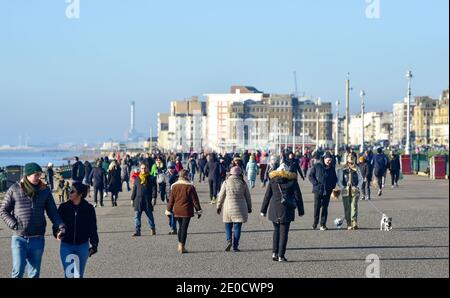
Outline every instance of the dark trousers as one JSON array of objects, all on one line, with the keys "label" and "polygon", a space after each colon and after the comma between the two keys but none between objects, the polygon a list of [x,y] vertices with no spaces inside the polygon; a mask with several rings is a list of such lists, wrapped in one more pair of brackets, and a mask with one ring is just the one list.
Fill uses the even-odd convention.
[{"label": "dark trousers", "polygon": [[178,241],[184,245],[186,244],[187,236],[188,229],[190,221],[191,218],[187,217],[189,218],[176,218],[179,227],[178,232]]},{"label": "dark trousers", "polygon": [[126,182],[127,187],[127,191],[130,191],[131,189],[129,183],[129,179],[122,179],[121,182],[121,188],[124,182]]},{"label": "dark trousers", "polygon": [[390,185],[395,186],[393,185],[398,184],[399,176],[400,173],[399,170],[394,170],[396,171],[392,171],[390,172],[391,178],[391,182],[392,184]]},{"label": "dark trousers", "polygon": [[362,185],[362,195],[368,199],[370,199],[371,194],[371,190],[370,190],[372,178],[367,178],[367,179]]},{"label": "dark trousers", "polygon": [[264,183],[266,170],[267,170],[267,164],[260,164],[260,179],[261,183]]},{"label": "dark trousers", "polygon": [[159,189],[160,197],[163,203],[164,202],[166,201],[166,184],[164,181],[163,183],[159,183]]},{"label": "dark trousers", "polygon": [[382,188],[383,183],[383,179],[384,175],[380,175],[382,176],[376,176],[378,187],[380,191]]},{"label": "dark trousers", "polygon": [[203,171],[203,169],[201,169],[199,173],[199,182],[205,181],[205,175]]},{"label": "dark trousers", "polygon": [[98,199],[98,193],[100,193],[100,204],[103,204],[103,195],[104,189],[102,188],[98,188],[94,186],[94,201],[96,205],[98,201],[97,197]]},{"label": "dark trousers", "polygon": [[216,198],[217,196],[218,191],[219,181],[215,179],[211,180],[208,180],[209,186],[210,196],[211,200],[212,198]]},{"label": "dark trousers", "polygon": [[317,225],[319,222],[319,217],[320,219],[320,225],[322,226],[326,225],[328,213],[328,208],[330,200],[330,195],[325,195],[325,196],[314,193],[314,225]]},{"label": "dark trousers", "polygon": [[284,257],[285,255],[288,240],[288,236],[290,224],[290,222],[284,223],[277,223],[273,222],[274,229],[273,238],[273,253],[280,257]]}]

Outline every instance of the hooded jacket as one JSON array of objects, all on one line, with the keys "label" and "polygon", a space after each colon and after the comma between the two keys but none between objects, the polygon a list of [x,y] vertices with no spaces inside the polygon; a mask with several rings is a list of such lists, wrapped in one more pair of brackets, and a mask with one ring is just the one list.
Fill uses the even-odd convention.
[{"label": "hooded jacket", "polygon": [[299,216],[304,216],[304,209],[302,195],[297,179],[297,175],[288,171],[280,171],[276,170],[269,174],[270,179],[261,208],[261,213],[266,214],[268,213],[268,219],[277,223],[287,223],[295,220],[295,209],[281,203],[282,195],[280,192],[280,187],[285,197],[294,197],[296,202]]}]

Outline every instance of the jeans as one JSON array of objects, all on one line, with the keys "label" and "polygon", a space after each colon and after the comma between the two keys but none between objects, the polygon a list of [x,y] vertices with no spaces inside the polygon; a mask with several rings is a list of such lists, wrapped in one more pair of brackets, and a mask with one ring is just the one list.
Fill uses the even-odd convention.
[{"label": "jeans", "polygon": [[135,211],[135,227],[136,231],[141,231],[141,217],[144,211],[148,218],[148,223],[151,229],[155,229],[155,224],[154,219],[153,212],[147,209],[148,210]]},{"label": "jeans", "polygon": [[249,184],[251,188],[254,188],[255,186],[255,180],[249,180]]},{"label": "jeans", "polygon": [[131,190],[129,182],[129,179],[122,179],[121,182],[121,188],[124,182],[126,182],[127,187],[127,191],[130,191]]},{"label": "jeans", "polygon": [[325,196],[317,194],[314,194],[314,225],[317,225],[319,222],[319,216],[320,218],[320,224],[321,226],[325,226],[327,221],[328,212],[328,208],[330,200],[330,195],[325,195]]},{"label": "jeans", "polygon": [[[239,248],[239,244],[241,233],[242,223],[225,223],[225,227],[226,239],[229,243],[230,242],[232,241],[233,247],[233,249],[237,249]],[[234,235],[233,232],[233,227],[234,229]],[[232,237],[232,233],[233,235],[233,240]]]},{"label": "jeans", "polygon": [[194,180],[195,178],[195,173],[191,173],[193,172],[189,173],[190,180],[193,182],[196,180]]},{"label": "jeans", "polygon": [[62,242],[60,248],[60,255],[64,270],[64,274],[65,278],[83,278],[86,265],[89,255],[89,244],[88,242],[78,245],[72,245]]},{"label": "jeans", "polygon": [[399,170],[395,170],[395,171],[390,172],[391,178],[391,183],[392,183],[391,185],[393,186],[397,184],[398,184],[399,176],[400,172]]},{"label": "jeans", "polygon": [[98,199],[98,194],[100,194],[100,204],[103,205],[103,192],[104,192],[103,188],[98,188],[94,186],[94,201],[96,205],[98,201],[97,197]]},{"label": "jeans", "polygon": [[279,223],[273,222],[274,229],[273,238],[273,253],[280,257],[285,257],[285,254],[288,240],[288,236],[290,224],[290,222],[284,223]]},{"label": "jeans", "polygon": [[205,181],[205,175],[203,171],[203,169],[201,169],[199,173],[199,182]]},{"label": "jeans", "polygon": [[24,274],[25,268],[27,268],[28,276],[30,278],[39,278],[40,274],[40,270],[42,257],[44,250],[45,241],[44,236],[40,236],[32,238],[25,238],[20,236],[14,235],[11,241],[12,259],[12,263],[13,267],[11,277],[14,278],[22,278]]},{"label": "jeans", "polygon": [[169,226],[171,230],[176,231],[177,229],[177,221],[173,214],[171,216],[170,214],[169,221]]},{"label": "jeans", "polygon": [[188,227],[190,222],[190,219],[192,218],[176,218],[176,220],[178,223],[179,224],[178,237],[179,242],[183,244],[184,245],[186,244]]},{"label": "jeans", "polygon": [[366,199],[370,199],[371,193],[370,187],[371,189],[371,183],[372,179],[367,178],[367,181],[363,182],[362,187],[362,194]]},{"label": "jeans", "polygon": [[210,197],[212,199],[217,197],[218,189],[218,181],[214,179],[215,180],[208,180],[209,185]]},{"label": "jeans", "polygon": [[385,176],[376,176],[378,187],[380,191],[382,189],[383,181],[383,177]]}]

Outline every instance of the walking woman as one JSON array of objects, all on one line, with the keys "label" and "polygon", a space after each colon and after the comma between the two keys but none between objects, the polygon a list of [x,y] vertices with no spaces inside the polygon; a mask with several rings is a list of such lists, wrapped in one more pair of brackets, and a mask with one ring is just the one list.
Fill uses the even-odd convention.
[{"label": "walking woman", "polygon": [[250,192],[248,187],[244,179],[242,171],[240,167],[236,166],[230,170],[230,175],[227,180],[225,180],[218,195],[217,210],[218,216],[223,209],[223,221],[225,224],[225,228],[227,244],[225,250],[229,252],[232,246],[234,252],[239,252],[239,246],[242,224],[247,222],[248,218],[248,214],[252,212],[252,206]]},{"label": "walking woman", "polygon": [[257,173],[258,169],[255,159],[255,155],[253,153],[250,157],[250,159],[246,167],[247,177],[249,181],[251,189],[255,187]]},{"label": "walking woman", "polygon": [[121,169],[116,160],[115,160],[110,164],[109,168],[108,183],[108,190],[111,194],[111,199],[112,205],[113,207],[117,206],[118,194],[121,190],[122,186],[121,173]]},{"label": "walking woman", "polygon": [[191,218],[194,217],[194,208],[199,218],[201,217],[202,211],[197,193],[194,185],[189,180],[189,172],[186,170],[180,170],[178,181],[173,184],[172,186],[170,198],[165,215],[170,216],[173,214],[177,221],[179,226],[178,233],[178,253],[188,253],[185,248],[187,237],[187,232]]},{"label": "walking woman", "polygon": [[96,215],[94,207],[85,200],[88,193],[88,186],[79,182],[74,182],[69,193],[69,200],[58,207],[58,212],[66,227],[62,233],[57,233],[57,230],[54,230],[55,237],[61,238],[60,255],[64,271],[65,278],[83,278],[87,262],[89,257],[96,253],[99,242],[99,238],[97,232]]},{"label": "walking woman", "polygon": [[300,217],[304,215],[304,209],[302,195],[297,179],[297,175],[289,171],[289,166],[282,164],[277,170],[270,173],[270,181],[266,191],[263,203],[261,209],[261,216],[265,217],[268,210],[268,219],[273,222],[274,229],[273,238],[273,251],[272,260],[282,262],[287,262],[285,255],[287,245],[290,223],[295,220],[295,209],[298,208],[298,214]]},{"label": "walking woman", "polygon": [[262,152],[262,154],[260,158],[259,166],[260,170],[260,175],[261,187],[264,187],[265,185],[265,175],[268,164],[268,159],[267,154],[266,152]]},{"label": "walking woman", "polygon": [[132,235],[135,237],[141,236],[141,216],[144,211],[148,218],[148,223],[150,227],[151,231],[151,235],[156,235],[155,225],[153,213],[152,197],[155,201],[157,197],[157,187],[155,178],[149,174],[148,165],[144,161],[140,166],[140,172],[139,176],[135,178],[131,197],[132,205],[135,210],[135,233]]}]

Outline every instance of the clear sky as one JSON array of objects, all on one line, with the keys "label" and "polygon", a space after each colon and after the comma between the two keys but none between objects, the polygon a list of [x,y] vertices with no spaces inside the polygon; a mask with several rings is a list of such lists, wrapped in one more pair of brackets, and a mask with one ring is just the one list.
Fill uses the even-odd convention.
[{"label": "clear sky", "polygon": [[137,107],[137,129],[142,132],[156,131],[157,112],[169,111],[169,101],[207,93],[226,93],[233,84],[252,85],[267,93],[288,93],[294,90],[293,70],[297,71],[299,90],[309,96],[320,97],[325,101],[343,100],[345,95],[345,75],[350,72],[353,86],[351,110],[355,112],[359,109],[359,90],[363,88],[367,94],[367,111],[391,110],[393,102],[401,100],[406,93],[405,73],[411,68],[414,75],[413,94],[437,97],[449,84],[449,0],[380,0],[380,19],[370,19],[366,17],[367,0],[190,0],[153,1],[147,0],[80,0],[80,19],[66,18],[67,3],[63,0],[13,0],[0,2],[0,111],[2,123],[0,127],[0,144],[18,145],[19,135],[29,134],[31,144],[74,141],[90,142],[123,137],[129,126],[129,104],[134,99]]}]

